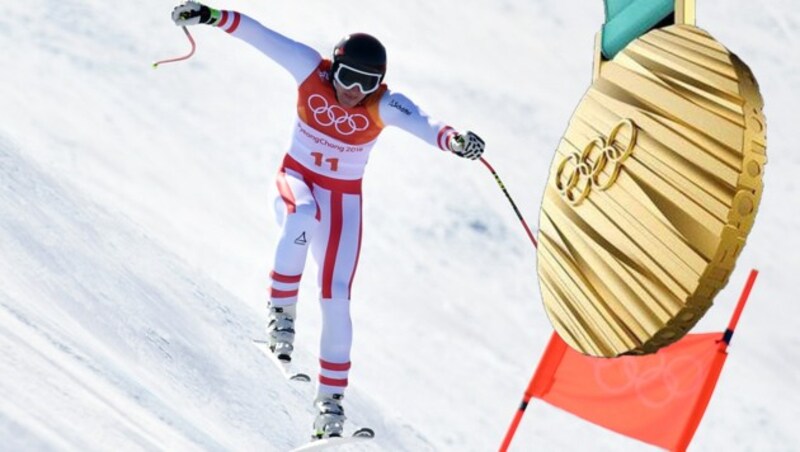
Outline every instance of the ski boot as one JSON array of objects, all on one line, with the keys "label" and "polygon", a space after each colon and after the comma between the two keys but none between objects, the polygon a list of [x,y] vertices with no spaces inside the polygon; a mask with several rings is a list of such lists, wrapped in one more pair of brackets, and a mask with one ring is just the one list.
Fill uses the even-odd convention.
[{"label": "ski boot", "polygon": [[342,404],[343,394],[321,394],[314,400],[314,405],[318,412],[314,422],[314,432],[311,439],[321,439],[335,437],[341,437],[343,433],[343,425],[346,418]]},{"label": "ski boot", "polygon": [[296,306],[292,305],[283,307],[279,307],[270,305],[269,310],[267,332],[268,344],[269,348],[275,355],[280,362],[289,363],[291,360],[291,354],[293,350],[293,343],[295,334],[294,325],[294,320],[296,316]]}]

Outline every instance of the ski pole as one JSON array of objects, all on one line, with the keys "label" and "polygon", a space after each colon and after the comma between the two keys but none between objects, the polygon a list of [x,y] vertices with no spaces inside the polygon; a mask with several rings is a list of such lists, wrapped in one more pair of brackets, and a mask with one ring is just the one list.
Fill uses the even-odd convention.
[{"label": "ski pole", "polygon": [[492,174],[503,192],[510,203],[514,211],[521,222],[528,236],[533,244],[535,248],[538,248],[538,243],[527,224],[512,198],[506,189],[503,183],[497,173],[491,165],[482,157],[480,157],[480,161],[485,165]]},{"label": "ski pole", "polygon": [[161,64],[180,61],[185,60],[191,57],[195,53],[196,45],[194,40],[186,26],[182,26],[182,28],[187,37],[190,42],[191,46],[191,50],[187,55],[159,61],[156,62],[152,65],[154,69],[158,67]]}]

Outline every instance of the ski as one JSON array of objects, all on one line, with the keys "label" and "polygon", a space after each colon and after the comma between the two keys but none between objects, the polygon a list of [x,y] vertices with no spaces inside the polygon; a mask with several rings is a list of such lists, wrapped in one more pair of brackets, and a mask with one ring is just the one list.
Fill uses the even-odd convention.
[{"label": "ski", "polygon": [[253,339],[253,344],[270,358],[270,361],[276,365],[286,379],[291,381],[306,382],[311,382],[311,377],[307,374],[299,372],[293,372],[291,366],[291,362],[280,361],[270,349],[267,341],[257,339]]},{"label": "ski", "polygon": [[313,440],[309,443],[292,450],[291,452],[303,452],[323,450],[346,444],[374,439],[374,430],[367,428],[361,428],[348,437],[336,437]]}]

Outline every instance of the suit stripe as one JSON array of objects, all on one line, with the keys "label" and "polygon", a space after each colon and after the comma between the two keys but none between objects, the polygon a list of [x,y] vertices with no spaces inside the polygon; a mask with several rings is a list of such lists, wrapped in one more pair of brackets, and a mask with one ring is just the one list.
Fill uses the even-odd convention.
[{"label": "suit stripe", "polygon": [[348,285],[348,299],[352,291],[352,287],[358,265],[360,254],[362,240],[363,222],[363,204],[362,199],[359,195],[358,201],[359,205],[359,213],[358,236],[356,248],[356,255],[353,263],[353,267]]},{"label": "suit stripe", "polygon": [[449,143],[453,136],[456,134],[455,129],[449,126],[445,126],[439,131],[437,139],[438,146],[443,150],[448,151],[450,150]]},{"label": "suit stripe", "polygon": [[349,180],[343,179],[337,179],[313,172],[288,154],[284,157],[282,169],[288,169],[300,174],[303,178],[311,181],[315,184],[327,190],[336,191],[344,193],[361,194],[362,180],[360,179]]},{"label": "suit stripe", "polygon": [[296,201],[288,182],[286,178],[286,174],[285,170],[281,169],[278,174],[276,181],[279,193],[285,204],[288,214],[292,214],[296,212]]},{"label": "suit stripe", "polygon": [[233,12],[233,22],[229,28],[225,29],[226,33],[231,33],[235,32],[239,25],[241,20],[241,15],[237,12]]},{"label": "suit stripe", "polygon": [[330,362],[320,359],[320,365],[322,369],[333,371],[345,371],[349,370],[351,366],[351,362],[341,363],[334,363]]},{"label": "suit stripe", "polygon": [[224,10],[222,11],[221,12],[221,18],[217,25],[219,27],[224,27],[228,19],[229,13],[228,11]]},{"label": "suit stripe", "polygon": [[284,275],[274,271],[270,272],[270,277],[275,281],[288,284],[295,283],[299,283],[303,274],[295,275]]},{"label": "suit stripe", "polygon": [[326,377],[320,374],[319,379],[320,384],[335,387],[342,388],[348,385],[348,379],[337,379]]},{"label": "suit stripe", "polygon": [[333,298],[332,293],[333,277],[342,231],[342,200],[343,194],[339,192],[331,192],[330,211],[330,231],[324,259],[322,283],[322,298]]},{"label": "suit stripe", "polygon": [[296,297],[298,294],[299,290],[292,290],[288,291],[278,290],[273,288],[272,290],[271,288],[271,297],[274,298],[287,298]]}]

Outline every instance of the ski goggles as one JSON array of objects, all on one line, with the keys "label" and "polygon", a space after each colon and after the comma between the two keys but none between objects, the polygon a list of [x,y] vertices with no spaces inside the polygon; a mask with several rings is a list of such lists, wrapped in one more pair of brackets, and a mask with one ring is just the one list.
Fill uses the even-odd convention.
[{"label": "ski goggles", "polygon": [[344,88],[349,90],[358,85],[359,91],[363,94],[369,94],[377,90],[380,85],[382,74],[368,72],[360,70],[344,64],[340,63],[334,74],[334,80],[340,84]]}]

